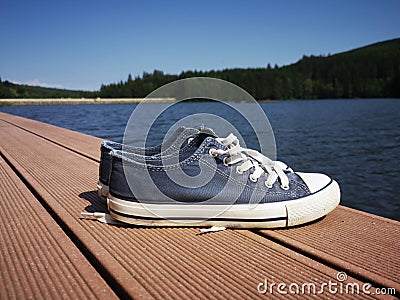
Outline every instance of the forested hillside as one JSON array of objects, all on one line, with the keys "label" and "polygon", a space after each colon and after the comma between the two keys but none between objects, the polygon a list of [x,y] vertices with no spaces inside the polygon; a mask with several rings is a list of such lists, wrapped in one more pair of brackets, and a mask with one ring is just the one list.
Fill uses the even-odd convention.
[{"label": "forested hillside", "polygon": [[99,91],[89,92],[73,91],[18,85],[5,81],[0,83],[0,98],[48,98],[69,97],[73,98],[88,97],[115,98],[139,98],[144,97],[157,88],[174,80],[198,76],[214,77],[226,80],[236,84],[248,91],[255,99],[311,99],[334,98],[382,98],[389,97],[400,98],[400,38],[374,44],[338,54],[325,56],[305,56],[297,62],[291,65],[281,67],[268,65],[263,68],[232,69],[204,71],[185,71],[178,75],[165,74],[158,70],[133,78],[130,74],[126,81],[102,85]]},{"label": "forested hillside", "polygon": [[47,88],[35,86],[21,85],[9,82],[10,81],[2,81],[0,77],[0,98],[4,99],[9,98],[81,98],[83,97],[88,98],[92,98],[98,96],[98,92],[77,91],[62,89],[51,88]]},{"label": "forested hillside", "polygon": [[228,69],[220,71],[191,71],[183,72],[179,75],[169,75],[156,70],[152,73],[145,73],[140,77],[134,79],[129,75],[127,81],[114,84],[103,85],[100,90],[100,97],[144,97],[156,88],[174,80],[197,76],[215,77],[229,81],[238,85],[246,90],[257,99],[306,99],[329,98],[365,98],[400,97],[400,38],[375,44],[339,54],[326,56],[305,56],[296,63],[288,66],[280,67],[267,65],[266,68]]}]

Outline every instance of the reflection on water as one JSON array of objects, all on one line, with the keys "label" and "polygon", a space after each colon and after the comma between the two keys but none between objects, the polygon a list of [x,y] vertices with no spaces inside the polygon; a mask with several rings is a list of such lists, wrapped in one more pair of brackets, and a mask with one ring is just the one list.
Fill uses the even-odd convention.
[{"label": "reflection on water", "polygon": [[[322,172],[328,174],[339,182],[342,190],[342,204],[351,207],[395,219],[400,221],[400,201],[395,193],[399,186],[400,165],[397,161],[400,157],[400,100],[390,99],[372,99],[368,100],[336,100],[284,101],[260,104],[269,118],[275,135],[278,159],[287,163],[295,170],[313,172]],[[114,141],[121,141],[127,121],[136,105],[118,104],[112,105],[80,105],[0,107],[0,111],[8,112]],[[193,113],[205,113],[216,114],[234,124],[245,140],[247,147],[256,148],[260,146],[250,125],[241,115],[221,104],[199,102],[201,103],[182,103],[173,106],[160,116],[150,131],[148,139],[149,144],[156,144],[162,141],[165,134],[172,125],[181,119]],[[216,132],[223,136],[227,132]]]}]

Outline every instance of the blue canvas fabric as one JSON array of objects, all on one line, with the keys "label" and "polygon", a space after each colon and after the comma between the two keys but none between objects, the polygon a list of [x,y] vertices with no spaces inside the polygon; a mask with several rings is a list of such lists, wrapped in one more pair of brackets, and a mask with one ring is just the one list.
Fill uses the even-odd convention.
[{"label": "blue canvas fabric", "polygon": [[141,148],[110,141],[102,141],[100,149],[99,181],[104,185],[109,186],[109,181],[111,166],[111,158],[110,153],[114,150],[123,151],[140,156],[156,157],[161,155],[162,150],[165,149],[164,154],[167,155],[178,150],[180,147],[185,145],[185,141],[189,138],[195,136],[199,133],[203,132],[215,136],[212,130],[203,126],[196,128],[190,128],[181,126],[172,134],[170,138],[165,141],[164,144],[160,144],[153,147]]},{"label": "blue canvas fabric", "polygon": [[[236,170],[237,165],[224,165],[224,156],[213,157],[210,153],[210,149],[226,149],[226,147],[220,144],[213,135],[199,134],[184,148],[184,151],[179,151],[179,160],[171,163],[176,158],[173,154],[154,158],[141,157],[114,149],[111,153],[111,172],[109,184],[109,194],[122,200],[156,204],[175,203],[180,204],[184,203],[201,204],[207,200],[207,204],[246,204],[252,201],[259,203],[270,203],[291,200],[306,196],[312,193],[302,179],[288,167],[285,173],[289,180],[289,189],[283,189],[278,179],[271,188],[265,186],[268,174],[262,174],[255,183],[250,179],[251,169],[240,174]],[[179,178],[183,174],[187,176],[184,184],[170,178]]]}]

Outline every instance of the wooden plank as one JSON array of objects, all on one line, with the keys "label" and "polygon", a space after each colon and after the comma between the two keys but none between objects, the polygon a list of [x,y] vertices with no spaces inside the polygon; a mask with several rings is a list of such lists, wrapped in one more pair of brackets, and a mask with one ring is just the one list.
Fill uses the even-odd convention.
[{"label": "wooden plank", "polygon": [[94,160],[99,161],[100,157],[100,145],[101,139],[81,133],[76,132],[63,128],[34,120],[21,117],[0,112],[0,119],[6,122],[14,125],[59,145],[83,155]]},{"label": "wooden plank", "polygon": [[0,156],[0,210],[2,214],[0,222],[0,238],[1,242],[0,253],[0,299],[26,299],[30,298],[39,299],[97,299],[102,298],[117,299],[116,295],[58,225]]},{"label": "wooden plank", "polygon": [[[105,225],[95,221],[79,219],[79,214],[81,210],[96,211],[107,210],[94,189],[98,174],[98,164],[92,160],[77,154],[27,131],[0,121],[0,129],[1,152],[12,164],[44,201],[70,230],[73,235],[102,266],[125,293],[135,298],[181,298],[222,299],[231,298],[240,299],[264,296],[258,293],[257,286],[266,278],[278,282],[300,284],[310,282],[322,283],[337,280],[336,275],[340,270],[325,265],[249,231],[231,230],[199,236],[196,228],[145,228],[129,226],[123,227]],[[336,299],[364,298],[369,295],[351,295],[337,294]],[[350,276],[347,281],[362,284],[362,282]],[[325,294],[323,298],[330,298],[330,294]]]},{"label": "wooden plank", "polygon": [[259,231],[265,236],[300,252],[305,253],[321,261],[325,261],[337,268],[383,286],[395,288],[400,291],[400,247],[400,222],[345,207],[340,207],[321,220],[307,226],[302,226],[288,230],[265,230]]}]

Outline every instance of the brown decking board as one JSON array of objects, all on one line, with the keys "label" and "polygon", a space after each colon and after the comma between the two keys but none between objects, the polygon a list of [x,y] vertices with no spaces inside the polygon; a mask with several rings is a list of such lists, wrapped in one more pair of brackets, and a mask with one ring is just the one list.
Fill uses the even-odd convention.
[{"label": "brown decking board", "polygon": [[1,245],[0,250],[0,269],[1,273],[0,288],[0,299],[26,299],[30,298],[41,299],[45,298],[62,299],[96,299],[100,298],[117,299],[116,295],[58,225],[0,156],[0,209],[1,213],[0,230]]},{"label": "brown decking board", "polygon": [[98,161],[100,157],[100,145],[101,139],[81,133],[76,132],[66,129],[34,120],[21,117],[0,112],[0,119],[23,129],[34,134],[42,137],[52,142],[60,145],[66,148]]},{"label": "brown decking board", "polygon": [[[257,296],[257,284],[265,278],[275,277],[276,282],[302,282],[335,280],[337,272],[344,270],[354,274],[364,282],[398,284],[398,264],[391,263],[398,260],[395,239],[390,247],[378,247],[370,241],[363,244],[371,247],[360,248],[352,241],[351,235],[356,234],[362,239],[363,230],[351,223],[351,217],[343,222],[342,211],[352,211],[342,207],[334,211],[340,213],[334,218],[329,217],[310,225],[292,229],[256,232],[233,230],[196,236],[198,229],[188,228],[145,228],[108,226],[95,221],[79,219],[79,212],[86,208],[90,211],[105,211],[106,207],[99,199],[93,188],[97,179],[98,165],[94,160],[99,151],[99,139],[59,128],[34,121],[35,126],[29,127],[30,122],[25,119],[0,113],[0,118],[8,122],[0,122],[0,150],[16,169],[84,246],[85,250],[90,252],[124,291],[133,297],[176,298],[253,298]],[[391,259],[389,272],[384,264],[373,268],[367,276],[358,270],[359,265],[353,253],[358,247],[374,262],[386,257]],[[398,235],[399,223],[378,217],[377,220],[387,223],[385,240],[396,227]],[[344,237],[334,235],[339,226],[346,233]],[[373,257],[377,248],[384,253],[374,261]],[[361,219],[368,223],[370,216],[359,214]],[[363,262],[361,271],[368,268],[368,262]],[[272,241],[259,235],[271,235]],[[336,295],[345,298],[358,295]],[[303,234],[305,238],[296,238],[297,234]],[[57,145],[51,141],[58,136]],[[274,241],[290,246],[285,248]],[[368,235],[374,234],[374,230],[368,230]],[[342,266],[338,261],[341,257],[344,262]],[[317,224],[322,224],[320,233]],[[349,276],[348,281],[357,281]],[[87,157],[78,154],[82,151]],[[333,247],[338,247],[338,251],[334,251]],[[350,268],[344,268],[349,262]],[[67,150],[64,146],[74,151]]]},{"label": "brown decking board", "polygon": [[340,207],[318,222],[288,230],[261,230],[263,235],[299,251],[309,253],[311,256],[327,262],[342,270],[362,277],[383,286],[395,287],[398,292],[400,288],[400,222],[362,212],[346,207]]}]

